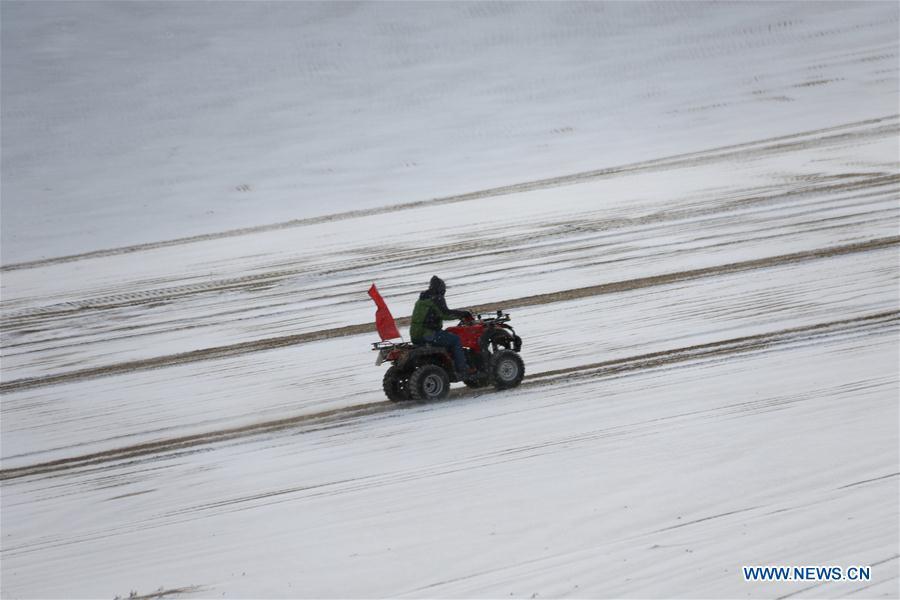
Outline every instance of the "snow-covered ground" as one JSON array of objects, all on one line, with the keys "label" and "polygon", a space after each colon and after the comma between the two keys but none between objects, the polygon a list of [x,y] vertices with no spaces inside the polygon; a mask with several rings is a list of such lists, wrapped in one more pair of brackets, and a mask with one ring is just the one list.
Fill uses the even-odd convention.
[{"label": "snow-covered ground", "polygon": [[2,2],[3,196],[15,199],[4,204],[2,247],[4,264],[286,221],[309,216],[423,200],[844,124],[897,113],[897,11],[893,3],[599,3],[390,3],[20,2]]},{"label": "snow-covered ground", "polygon": [[[194,597],[900,597],[900,102],[898,8],[893,2],[821,3],[25,3],[2,2],[2,99],[0,559],[3,598],[110,598],[131,593]],[[408,316],[417,293],[435,272],[448,280],[450,305],[509,310],[525,344],[526,378],[521,388],[501,393],[455,390],[445,402],[407,406],[386,403],[369,343],[375,339],[367,287],[375,280],[398,318]],[[743,565],[872,565],[872,581],[745,582]]]}]

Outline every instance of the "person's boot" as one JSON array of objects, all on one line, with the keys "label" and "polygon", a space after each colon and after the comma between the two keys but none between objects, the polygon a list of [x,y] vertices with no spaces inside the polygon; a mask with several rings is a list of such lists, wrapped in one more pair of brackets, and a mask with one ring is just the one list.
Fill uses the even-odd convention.
[{"label": "person's boot", "polygon": [[463,381],[473,379],[477,376],[478,371],[475,367],[469,366],[462,371],[456,371],[456,376],[459,381]]}]

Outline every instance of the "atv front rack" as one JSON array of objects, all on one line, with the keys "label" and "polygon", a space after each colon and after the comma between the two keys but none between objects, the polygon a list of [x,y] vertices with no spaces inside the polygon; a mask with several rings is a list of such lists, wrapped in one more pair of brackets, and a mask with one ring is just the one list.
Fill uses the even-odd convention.
[{"label": "atv front rack", "polygon": [[483,316],[483,314],[479,313],[475,315],[475,321],[489,324],[506,322],[511,320],[510,314],[505,313],[501,310],[497,310],[495,315],[487,316]]}]

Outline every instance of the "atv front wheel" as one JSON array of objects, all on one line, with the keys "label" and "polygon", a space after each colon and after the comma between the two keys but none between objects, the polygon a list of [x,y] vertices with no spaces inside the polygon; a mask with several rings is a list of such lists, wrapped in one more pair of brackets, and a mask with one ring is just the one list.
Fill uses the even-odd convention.
[{"label": "atv front wheel", "polygon": [[448,395],[450,386],[449,378],[445,370],[439,366],[431,364],[427,364],[416,368],[409,378],[408,385],[409,392],[413,400],[420,401],[440,400],[444,398]]},{"label": "atv front wheel", "polygon": [[388,399],[393,402],[401,402],[410,400],[410,396],[408,384],[406,378],[402,376],[399,369],[395,366],[391,366],[386,372],[383,379],[383,389]]},{"label": "atv front wheel", "polygon": [[524,376],[524,364],[520,356],[515,352],[511,350],[502,350],[492,355],[490,370],[491,380],[495,388],[499,390],[512,388],[518,386],[521,382]]}]

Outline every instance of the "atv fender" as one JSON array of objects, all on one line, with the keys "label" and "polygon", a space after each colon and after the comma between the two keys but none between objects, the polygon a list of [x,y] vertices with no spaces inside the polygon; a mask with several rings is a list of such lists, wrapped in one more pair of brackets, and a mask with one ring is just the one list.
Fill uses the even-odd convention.
[{"label": "atv fender", "polygon": [[399,370],[404,371],[413,369],[420,364],[431,363],[443,365],[449,357],[449,355],[444,348],[433,346],[416,346],[407,352],[396,364]]},{"label": "atv fender", "polygon": [[489,352],[490,344],[501,345],[518,352],[520,351],[522,344],[521,338],[512,332],[504,329],[487,330],[480,341],[480,346],[483,352]]}]

